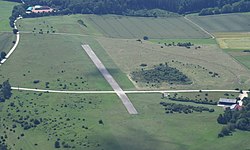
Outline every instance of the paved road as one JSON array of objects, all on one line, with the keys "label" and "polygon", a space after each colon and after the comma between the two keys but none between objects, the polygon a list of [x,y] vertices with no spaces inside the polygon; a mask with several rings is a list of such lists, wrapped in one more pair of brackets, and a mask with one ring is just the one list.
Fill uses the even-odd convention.
[{"label": "paved road", "polygon": [[137,110],[135,108],[125,93],[114,79],[108,71],[103,64],[99,59],[94,52],[90,47],[89,45],[82,45],[83,48],[88,55],[96,66],[101,73],[107,81],[111,86],[115,92],[122,101],[124,105],[129,113],[130,114],[138,114]]},{"label": "paved road", "polygon": [[[5,58],[6,59],[4,59],[0,62],[0,66],[5,62],[16,49],[17,45],[18,46],[20,39],[20,34],[21,33],[17,32],[16,37],[16,41],[14,45],[8,53]],[[18,17],[14,22],[14,28],[17,29],[16,25],[16,21],[22,18],[23,17]]]}]

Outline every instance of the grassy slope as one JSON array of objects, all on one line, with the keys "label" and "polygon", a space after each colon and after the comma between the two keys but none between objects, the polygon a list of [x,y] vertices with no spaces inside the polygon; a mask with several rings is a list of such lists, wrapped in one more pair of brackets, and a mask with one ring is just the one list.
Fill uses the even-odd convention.
[{"label": "grassy slope", "polygon": [[0,7],[1,5],[0,14],[1,14],[0,19],[0,31],[10,31],[12,30],[10,26],[9,25],[9,18],[11,15],[12,9],[15,5],[19,4],[14,2],[9,2],[1,0],[0,1]]},{"label": "grassy slope", "polygon": [[[41,88],[45,88],[45,82],[50,82],[50,89],[61,89],[64,87],[59,85],[67,84],[67,89],[74,90],[94,90],[96,89],[101,90],[106,90],[111,89],[92,62],[85,53],[80,44],[85,40],[89,40],[86,38],[70,36],[51,35],[43,34],[45,35],[21,34],[21,42],[16,51],[14,55],[7,61],[5,65],[0,68],[2,73],[2,81],[9,78],[13,86],[32,87]],[[41,82],[35,85],[33,82],[35,80],[40,80]]]},{"label": "grassy slope", "polygon": [[[45,30],[43,31],[51,30],[51,27],[53,27],[53,30],[57,33],[64,33],[77,34],[92,35],[96,35],[100,36],[102,35],[97,29],[93,28],[93,27],[88,21],[83,18],[83,15],[71,15],[67,16],[63,16],[49,17],[29,18],[25,19],[26,20],[21,20],[18,22],[19,30],[21,31],[25,31],[32,32],[35,27],[37,31],[41,29]],[[76,22],[81,19],[87,26],[87,28],[83,26]]]},{"label": "grassy slope", "polygon": [[[3,1],[4,0],[0,0],[0,7],[1,5],[0,14],[0,32],[5,31],[12,31],[12,29],[9,24],[9,18],[11,15],[12,10],[13,6],[17,5],[18,3]],[[3,51],[8,52],[11,48],[13,46],[12,42],[15,40],[15,36],[10,32],[11,33],[5,32],[7,33],[0,33],[0,51]]]},{"label": "grassy slope", "polygon": [[[214,33],[217,39],[218,44],[222,48],[230,55],[236,60],[248,69],[250,68],[250,55],[247,53],[243,53],[242,50],[246,49],[250,49],[249,44],[249,35],[250,27],[249,29],[250,23],[249,21],[250,15],[249,13],[238,13],[236,14],[225,14],[221,15],[205,16],[199,16],[195,15],[189,16],[189,18],[210,32]],[[246,77],[243,77],[245,81],[248,80]]]},{"label": "grassy slope", "polygon": [[[74,138],[78,142],[86,143],[89,147],[76,144],[77,149],[137,149],[191,149],[236,149],[240,144],[242,149],[246,149],[250,146],[248,141],[249,133],[245,132],[238,132],[233,135],[235,136],[218,139],[217,135],[221,128],[216,122],[217,114],[222,113],[222,109],[212,106],[207,106],[215,109],[216,113],[197,113],[190,115],[178,114],[170,115],[166,115],[163,109],[159,104],[161,100],[159,94],[130,94],[129,97],[139,112],[139,115],[132,116],[128,114],[118,98],[114,95],[79,95],[57,94],[43,94],[41,97],[32,93],[20,92],[15,92],[13,98],[5,104],[1,103],[0,106],[3,109],[0,115],[2,119],[7,117],[6,111],[9,103],[19,100],[24,102],[24,108],[20,107],[21,113],[15,113],[16,108],[10,108],[10,112],[15,115],[25,115],[24,110],[31,111],[31,116],[50,118],[49,124],[37,127],[34,130],[24,131],[18,127],[16,134],[10,133],[8,142],[11,146],[15,143],[17,149],[53,149],[55,140],[59,137],[63,141],[69,141]],[[93,64],[81,48],[79,44],[84,43],[90,44],[100,58],[115,77],[121,76],[120,84],[124,87],[131,88],[131,84],[117,68],[110,58],[124,71],[139,65],[142,62],[156,63],[177,58],[181,61],[189,62],[196,57],[210,60],[214,55],[225,56],[216,46],[211,46],[201,45],[205,48],[195,52],[198,56],[193,56],[188,59],[183,59],[187,54],[191,55],[193,50],[189,51],[180,48],[168,49],[160,49],[159,45],[148,43],[141,44],[133,40],[124,40],[104,39],[98,38],[99,44],[91,37],[52,35],[44,35],[22,34],[21,43],[13,56],[1,68],[4,77],[1,80],[9,78],[15,84],[23,83],[22,85],[34,87],[32,81],[38,77],[43,82],[35,86],[44,88],[44,82],[49,80],[51,84],[51,88],[60,88],[58,85],[61,81],[66,83],[75,82],[83,89],[104,89],[106,90],[110,88],[97,71]],[[88,81],[89,85],[80,85],[81,81],[75,80],[76,76],[82,76]],[[63,31],[66,22],[60,25],[58,21],[54,26],[57,32]],[[200,81],[207,79],[207,71],[197,69],[196,72],[201,72]],[[64,128],[65,125],[59,122],[64,122],[67,117],[72,120],[66,123],[72,126]],[[239,64],[229,63],[226,68],[235,69]],[[207,64],[210,69],[220,70],[220,66]],[[229,87],[232,78],[234,80],[234,75],[229,75],[227,81],[229,85],[222,85]],[[21,140],[16,139],[19,134],[25,132],[25,137]],[[78,117],[87,119],[83,124],[76,120]],[[226,57],[226,61],[220,59],[218,63],[231,62],[231,59]],[[80,127],[86,124],[89,128],[88,132]],[[58,117],[63,117],[63,121],[51,121]],[[99,119],[104,120],[104,126],[98,124]],[[75,27],[71,30],[75,33],[81,31]],[[84,34],[92,33],[96,30],[87,30]],[[32,31],[34,26],[33,23],[27,30]],[[35,108],[39,110],[38,116],[34,114]],[[12,127],[12,123],[5,121],[8,127]],[[195,64],[199,64],[200,60],[190,62]],[[227,75],[231,73],[227,70],[222,75]],[[6,130],[2,125],[0,133]],[[121,65],[118,60],[127,62]],[[65,69],[65,73],[59,73],[57,72]],[[57,78],[65,79],[58,82],[56,80]],[[70,33],[70,24],[66,31]],[[75,89],[75,86],[69,86],[70,89]],[[47,17],[53,22],[53,17]],[[65,104],[69,107],[60,107]],[[85,107],[79,110],[80,105]],[[84,77],[90,73],[89,78]],[[74,133],[77,133],[77,137],[74,137]],[[83,139],[87,135],[89,139]],[[202,66],[208,63],[203,62]],[[83,99],[84,98],[83,102],[77,103]],[[111,43],[111,47],[106,46]],[[209,82],[205,84],[215,84]],[[33,145],[38,142],[38,146]],[[102,145],[97,148],[97,144]],[[44,25],[43,29],[48,28]],[[26,23],[24,19],[22,23]],[[28,24],[32,24],[31,20]],[[88,103],[92,100],[92,104]],[[44,109],[42,105],[46,105]],[[56,132],[53,128],[57,128]]]},{"label": "grassy slope", "polygon": [[101,32],[107,37],[122,38],[142,38],[143,36],[147,36],[150,38],[178,38],[208,38],[208,36],[200,30],[195,28],[193,25],[189,24],[186,20],[181,17],[173,18],[155,18],[133,17],[127,17],[110,15],[100,16],[93,15],[89,15],[84,17],[89,22],[97,29]]},{"label": "grassy slope", "polygon": [[[144,41],[141,43],[134,40],[125,40],[105,38],[98,38],[98,40],[113,60],[117,65],[121,69],[128,74],[130,74],[130,72],[140,68],[140,64],[144,63],[148,64],[149,67],[157,64],[162,63],[168,62],[171,66],[176,67],[186,74],[194,81],[194,84],[190,86],[175,86],[163,85],[164,88],[175,88],[179,89],[185,88],[192,89],[203,88],[214,89],[212,88],[221,89],[229,88],[233,89],[239,86],[243,87],[247,87],[249,82],[242,79],[244,76],[247,77],[249,73],[248,70],[241,66],[237,61],[233,60],[230,56],[226,54],[214,44],[195,44],[201,46],[200,50],[193,47],[190,49],[175,47],[168,47],[164,46],[161,49],[162,44],[156,44],[149,42]],[[213,78],[209,75],[209,71],[219,73],[221,78]],[[239,82],[237,78],[244,84],[240,85],[237,83]],[[238,75],[238,71],[242,71],[240,75]],[[144,85],[139,85],[140,86],[146,87]]]},{"label": "grassy slope", "polygon": [[3,51],[7,53],[11,48],[12,48],[13,44],[12,42],[16,40],[14,34],[12,33],[0,33],[0,51]]}]

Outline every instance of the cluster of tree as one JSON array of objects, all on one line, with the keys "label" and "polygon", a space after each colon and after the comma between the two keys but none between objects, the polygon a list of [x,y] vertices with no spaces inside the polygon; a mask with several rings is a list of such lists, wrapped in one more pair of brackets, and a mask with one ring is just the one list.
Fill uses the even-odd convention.
[{"label": "cluster of tree", "polygon": [[218,103],[213,101],[214,100],[208,100],[206,97],[203,101],[202,99],[197,100],[199,99],[191,99],[187,97],[186,98],[182,97],[169,97],[169,99],[174,101],[189,102],[194,102],[192,103],[202,104],[215,105]]},{"label": "cluster of tree", "polygon": [[250,11],[250,1],[248,0],[239,0],[241,1],[237,1],[231,4],[229,3],[228,5],[228,3],[224,5],[221,7],[205,8],[200,11],[199,15],[211,15],[218,14],[229,13],[242,12],[246,12]]},{"label": "cluster of tree", "polygon": [[[43,120],[42,118],[38,119],[29,119],[31,118],[27,115],[26,117],[21,116],[18,120],[16,119],[13,120],[14,122],[20,124],[23,129],[26,130],[33,128],[39,125]],[[14,107],[13,105],[12,107]]]},{"label": "cluster of tree", "polygon": [[3,58],[4,60],[6,56],[6,53],[2,51],[2,53],[0,50],[0,62]]},{"label": "cluster of tree", "polygon": [[10,85],[8,80],[6,81],[4,81],[3,84],[0,84],[0,102],[5,102],[5,100],[10,98],[12,94],[11,91],[11,85]]},{"label": "cluster of tree", "polygon": [[195,106],[187,105],[172,103],[160,102],[160,105],[164,106],[167,114],[176,112],[179,113],[183,113],[187,114],[195,112],[201,112],[205,111],[210,112],[214,112],[214,109],[210,109],[206,107],[200,106]]},{"label": "cluster of tree", "polygon": [[232,135],[232,132],[234,132],[236,128],[237,129],[245,131],[250,131],[250,98],[244,98],[243,102],[244,106],[242,109],[238,110],[232,110],[229,108],[227,108],[224,112],[224,114],[220,114],[217,119],[217,121],[220,125],[221,124],[225,125],[222,129],[220,133],[219,132],[218,137],[229,136],[227,135]]},{"label": "cluster of tree", "polygon": [[177,43],[177,46],[182,47],[190,48],[190,47],[194,45],[195,44],[193,44],[190,42],[179,43],[181,42]]},{"label": "cluster of tree", "polygon": [[131,75],[133,80],[147,83],[158,83],[167,82],[171,84],[175,83],[176,84],[191,84],[192,82],[187,76],[177,69],[169,66],[168,65],[167,63],[163,64],[160,64],[156,66],[155,65],[153,69],[147,69],[147,70],[143,68],[141,70],[132,72]]}]

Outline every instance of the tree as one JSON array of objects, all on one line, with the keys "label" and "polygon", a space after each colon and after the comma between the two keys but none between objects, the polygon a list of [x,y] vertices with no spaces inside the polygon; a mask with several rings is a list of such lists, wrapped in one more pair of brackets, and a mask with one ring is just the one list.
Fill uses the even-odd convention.
[{"label": "tree", "polygon": [[232,12],[232,6],[229,4],[227,4],[223,6],[221,10],[222,13],[228,13]]},{"label": "tree", "polygon": [[60,142],[58,141],[56,141],[54,146],[56,147],[54,148],[60,148]]},{"label": "tree", "polygon": [[250,131],[250,124],[249,119],[243,118],[239,119],[236,123],[236,127],[241,130],[246,130]]},{"label": "tree", "polygon": [[227,124],[227,122],[225,118],[224,118],[222,114],[221,113],[217,119],[217,122],[220,124]]},{"label": "tree", "polygon": [[1,52],[0,54],[0,58],[4,59],[6,57],[6,53],[5,52]]},{"label": "tree", "polygon": [[228,136],[231,132],[227,126],[224,126],[221,131],[222,134],[226,136]]},{"label": "tree", "polygon": [[11,85],[10,85],[8,80],[6,81],[4,81],[1,89],[1,92],[3,92],[3,95],[5,99],[9,99],[11,96],[12,95],[11,90]]},{"label": "tree", "polygon": [[13,29],[13,33],[16,34],[17,34],[18,30],[19,29]]},{"label": "tree", "polygon": [[99,124],[105,125],[104,124],[102,120],[99,120]]}]

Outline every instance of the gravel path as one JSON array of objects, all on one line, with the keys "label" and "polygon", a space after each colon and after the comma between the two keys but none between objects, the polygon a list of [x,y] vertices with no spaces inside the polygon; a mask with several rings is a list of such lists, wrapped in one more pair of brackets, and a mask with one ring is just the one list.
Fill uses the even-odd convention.
[{"label": "gravel path", "polygon": [[101,73],[107,81],[111,86],[115,92],[121,100],[129,113],[130,114],[138,114],[137,110],[135,108],[125,93],[114,79],[108,71],[103,64],[99,59],[94,52],[90,47],[89,45],[82,45],[83,48],[88,55],[96,66]]}]

